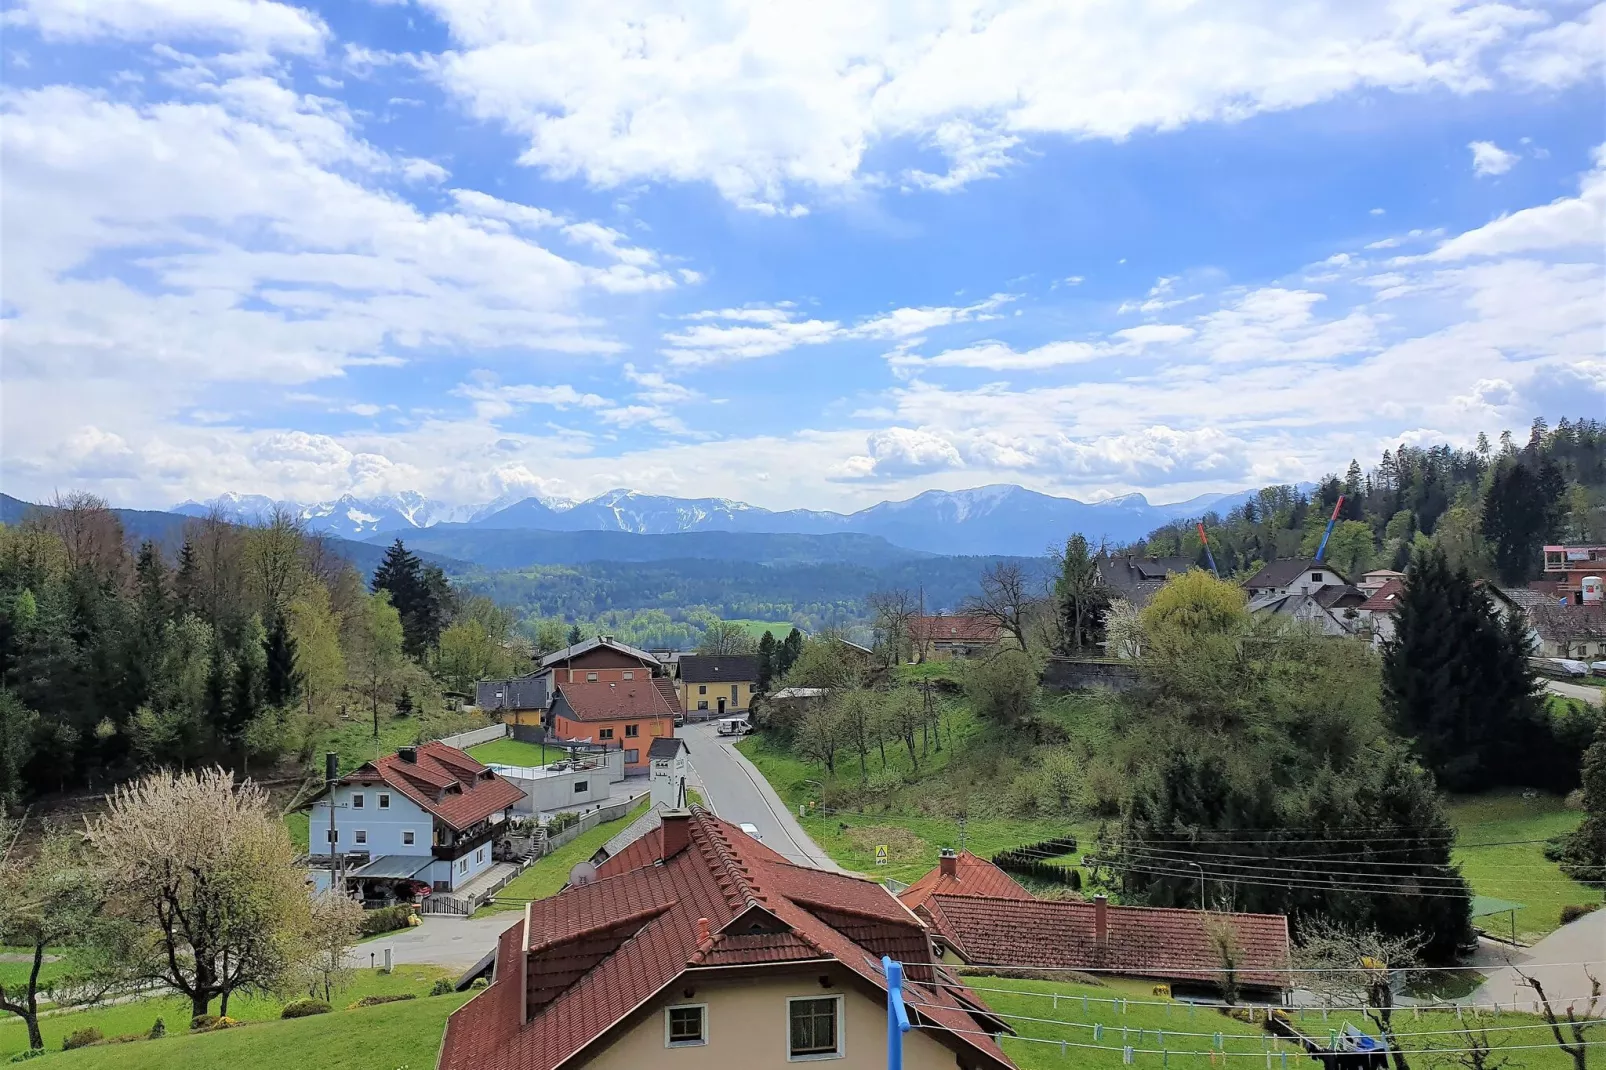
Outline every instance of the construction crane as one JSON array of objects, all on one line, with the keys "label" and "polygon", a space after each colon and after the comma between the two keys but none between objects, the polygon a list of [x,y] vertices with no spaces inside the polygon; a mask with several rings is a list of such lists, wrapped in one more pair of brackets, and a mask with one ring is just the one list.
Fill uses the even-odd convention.
[{"label": "construction crane", "polygon": [[1322,563],[1326,547],[1344,503],[1346,496],[1341,494],[1338,499],[1326,527],[1315,557],[1315,563]]},{"label": "construction crane", "polygon": [[1219,571],[1209,545],[1208,540],[1202,521],[1197,523],[1196,527],[1210,568],[1213,574],[1216,578],[1220,578]]}]

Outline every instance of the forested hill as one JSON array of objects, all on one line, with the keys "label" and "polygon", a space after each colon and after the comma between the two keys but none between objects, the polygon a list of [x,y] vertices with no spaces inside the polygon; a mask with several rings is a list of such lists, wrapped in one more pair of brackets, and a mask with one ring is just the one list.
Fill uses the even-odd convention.
[{"label": "forested hill", "polygon": [[[1340,495],[1345,499],[1325,556],[1341,572],[1353,576],[1372,568],[1403,568],[1415,546],[1431,542],[1443,547],[1453,566],[1465,567],[1474,575],[1516,585],[1538,577],[1542,546],[1548,542],[1606,542],[1606,424],[1598,419],[1561,420],[1552,428],[1536,419],[1525,444],[1504,433],[1496,443],[1481,434],[1473,450],[1402,445],[1386,452],[1368,472],[1353,460],[1344,476],[1330,475],[1308,496],[1288,486],[1269,487],[1224,515],[1209,514],[1204,521],[1221,574],[1244,573],[1267,561],[1313,554]],[[1128,552],[1203,557],[1196,529],[1190,521],[1161,526]]]}]

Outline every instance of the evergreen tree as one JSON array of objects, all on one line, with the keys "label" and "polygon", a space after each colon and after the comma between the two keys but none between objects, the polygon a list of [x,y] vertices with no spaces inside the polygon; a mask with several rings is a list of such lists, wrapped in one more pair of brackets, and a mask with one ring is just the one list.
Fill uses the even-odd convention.
[{"label": "evergreen tree", "polygon": [[1582,781],[1582,802],[1586,817],[1567,840],[1562,866],[1566,875],[1576,880],[1595,882],[1606,880],[1606,718],[1599,723],[1593,741],[1584,753]]},{"label": "evergreen tree", "polygon": [[145,540],[140,547],[135,569],[137,598],[134,629],[130,638],[128,654],[128,672],[129,704],[136,708],[149,700],[154,686],[154,673],[161,659],[164,631],[172,615],[172,605],[168,590],[167,569],[159,548],[150,540]]},{"label": "evergreen tree", "polygon": [[774,665],[774,675],[783,678],[795,663],[802,652],[803,646],[803,636],[799,629],[794,626],[777,648]]},{"label": "evergreen tree", "polygon": [[775,676],[777,649],[778,645],[772,633],[766,630],[757,645],[758,669],[757,689],[762,692],[768,692],[771,681]]},{"label": "evergreen tree", "polygon": [[285,615],[276,615],[272,627],[265,638],[263,648],[265,661],[262,693],[264,702],[270,707],[281,708],[293,705],[300,697],[305,676],[298,667],[298,642],[291,633]]},{"label": "evergreen tree", "polygon": [[1528,661],[1526,629],[1517,616],[1505,623],[1498,617],[1488,594],[1463,571],[1451,569],[1442,548],[1435,545],[1414,555],[1405,591],[1395,607],[1394,636],[1383,646],[1383,700],[1398,733],[1414,741],[1417,752],[1448,790],[1468,790],[1524,782],[1533,775],[1531,756],[1548,745],[1549,730],[1540,689]]},{"label": "evergreen tree", "polygon": [[409,717],[415,712],[415,703],[409,688],[403,685],[395,701],[395,709],[397,717]]},{"label": "evergreen tree", "polygon": [[571,624],[567,637],[567,642],[570,647],[577,645],[582,641],[583,636],[578,623]]},{"label": "evergreen tree", "polygon": [[174,594],[181,612],[198,612],[201,604],[200,593],[200,571],[194,546],[190,540],[186,539],[180,549],[174,584]]},{"label": "evergreen tree", "polygon": [[1541,547],[1558,523],[1566,484],[1558,467],[1547,457],[1540,456],[1529,450],[1524,456],[1506,459],[1497,465],[1484,498],[1483,533],[1494,545],[1494,561],[1501,581],[1507,584],[1522,584],[1535,574],[1539,565]]},{"label": "evergreen tree", "polygon": [[262,680],[256,659],[249,657],[240,657],[235,662],[230,696],[227,705],[224,737],[226,746],[230,753],[242,753],[246,734],[262,708]]},{"label": "evergreen tree", "polygon": [[1053,594],[1057,622],[1056,653],[1076,655],[1095,645],[1104,615],[1110,604],[1110,594],[1100,578],[1097,562],[1084,535],[1076,534],[1068,539],[1063,554],[1057,556],[1061,574],[1055,579]]},{"label": "evergreen tree", "polygon": [[449,594],[449,586],[441,570],[434,566],[425,567],[416,555],[408,551],[399,537],[387,551],[372,580],[372,590],[386,591],[402,622],[405,652],[415,658],[421,658],[438,644],[439,636],[444,625],[445,601]]}]

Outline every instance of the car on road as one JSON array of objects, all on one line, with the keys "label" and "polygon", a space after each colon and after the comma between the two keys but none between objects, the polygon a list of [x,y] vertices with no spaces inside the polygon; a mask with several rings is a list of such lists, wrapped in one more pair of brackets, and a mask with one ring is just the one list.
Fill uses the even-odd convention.
[{"label": "car on road", "polygon": [[750,823],[743,822],[739,824],[739,828],[746,834],[756,840],[762,841],[762,836],[756,826]]},{"label": "car on road", "polygon": [[1590,667],[1592,675],[1599,677],[1606,677],[1606,660],[1593,662]]},{"label": "car on road", "polygon": [[1585,677],[1589,675],[1590,667],[1581,661],[1563,658],[1550,658],[1548,660],[1552,672],[1558,675],[1569,677]]}]

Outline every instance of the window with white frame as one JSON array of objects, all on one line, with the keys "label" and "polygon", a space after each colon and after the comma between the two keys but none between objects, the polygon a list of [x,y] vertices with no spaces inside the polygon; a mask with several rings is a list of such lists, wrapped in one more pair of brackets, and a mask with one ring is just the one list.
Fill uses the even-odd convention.
[{"label": "window with white frame", "polygon": [[821,997],[797,997],[788,1000],[788,1058],[793,1061],[841,1058],[844,1053],[842,1032],[840,1025],[842,1010],[842,996],[825,996]]},{"label": "window with white frame", "polygon": [[665,1047],[701,1046],[707,1043],[707,1004],[686,1004],[665,1008]]},{"label": "window with white frame", "polygon": [[401,841],[404,846],[409,846],[414,845],[416,840],[415,831],[410,829],[401,831]]},{"label": "window with white frame", "polygon": [[468,859],[465,857],[458,861],[458,873],[466,873],[469,865]]},{"label": "window with white frame", "polygon": [[586,678],[588,682],[594,682],[598,681],[598,672],[587,672]]},{"label": "window with white frame", "polygon": [[362,793],[353,793],[351,796],[351,805],[353,809],[360,809],[365,807],[365,795]]},{"label": "window with white frame", "polygon": [[354,831],[354,842],[359,845],[363,845],[367,843],[367,831],[359,829]]},{"label": "window with white frame", "polygon": [[621,675],[623,680],[634,680],[634,674],[633,670],[623,670]]},{"label": "window with white frame", "polygon": [[390,808],[391,801],[391,797],[389,793],[379,793],[378,798],[378,805],[379,809],[386,809]]}]

